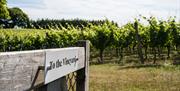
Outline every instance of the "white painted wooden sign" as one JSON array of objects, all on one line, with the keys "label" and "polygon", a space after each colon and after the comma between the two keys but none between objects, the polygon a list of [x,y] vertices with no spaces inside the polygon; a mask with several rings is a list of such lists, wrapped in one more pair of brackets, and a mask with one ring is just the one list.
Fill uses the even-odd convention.
[{"label": "white painted wooden sign", "polygon": [[54,49],[50,49],[46,50],[45,67],[45,84],[49,83],[66,75],[70,73],[80,69],[84,67],[85,65],[84,66],[85,58],[85,52],[84,47],[72,47],[68,48]]}]

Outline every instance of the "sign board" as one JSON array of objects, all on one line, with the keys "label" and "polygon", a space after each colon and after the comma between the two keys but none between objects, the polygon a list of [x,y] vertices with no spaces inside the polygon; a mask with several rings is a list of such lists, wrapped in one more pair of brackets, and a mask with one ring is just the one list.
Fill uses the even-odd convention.
[{"label": "sign board", "polygon": [[85,52],[84,47],[72,47],[68,48],[54,49],[50,49],[46,50],[45,67],[45,84],[49,83],[66,75],[70,73],[80,69],[84,67],[85,67]]}]

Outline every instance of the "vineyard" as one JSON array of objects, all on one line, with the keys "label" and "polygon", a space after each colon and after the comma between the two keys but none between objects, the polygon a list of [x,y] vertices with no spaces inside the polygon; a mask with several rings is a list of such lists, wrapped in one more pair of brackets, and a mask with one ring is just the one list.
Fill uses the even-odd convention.
[{"label": "vineyard", "polygon": [[[60,91],[140,91],[180,91],[180,11],[180,0],[148,0],[144,2],[141,0],[126,0],[122,1],[118,0],[85,0],[87,1],[79,0],[55,0],[51,1],[47,0],[0,0],[0,91]],[[106,19],[107,16],[111,20]],[[150,16],[148,17],[142,15],[144,15]]]},{"label": "vineyard", "polygon": [[[154,17],[146,18],[148,17],[143,17],[140,19],[138,19],[133,22],[130,22],[123,26],[119,27],[116,23],[106,20],[98,24],[90,23],[86,23],[86,26],[83,26],[83,24],[79,27],[70,24],[66,24],[66,27],[59,25],[59,26],[51,24],[49,27],[46,22],[47,27],[38,25],[35,28],[38,26],[38,29],[0,29],[0,52],[13,51],[29,50],[40,49],[53,48],[66,47],[75,45],[78,40],[90,40],[91,44],[91,51],[92,49],[91,56],[93,58],[97,58],[96,63],[104,63],[107,56],[110,57],[115,57],[117,58],[116,62],[121,64],[121,60],[127,55],[131,56],[136,55],[138,58],[140,63],[144,64],[146,60],[152,59],[155,65],[157,59],[167,59],[171,58],[172,54],[175,55],[179,55],[180,51],[180,23],[175,21],[172,17],[167,20],[159,20]],[[142,23],[143,20],[147,23]]]}]

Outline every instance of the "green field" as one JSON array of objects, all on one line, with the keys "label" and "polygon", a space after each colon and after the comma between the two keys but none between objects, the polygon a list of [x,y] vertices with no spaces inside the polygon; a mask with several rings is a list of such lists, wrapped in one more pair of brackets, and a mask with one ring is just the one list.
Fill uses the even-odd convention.
[{"label": "green field", "polygon": [[117,64],[104,64],[100,65],[91,65],[90,68],[90,91],[180,91],[180,66],[165,65],[161,66],[150,65],[142,66],[120,66]]}]

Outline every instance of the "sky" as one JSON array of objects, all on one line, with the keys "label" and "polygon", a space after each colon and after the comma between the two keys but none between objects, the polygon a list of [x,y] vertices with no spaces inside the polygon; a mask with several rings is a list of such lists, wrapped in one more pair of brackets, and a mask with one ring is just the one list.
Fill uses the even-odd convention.
[{"label": "sky", "polygon": [[167,19],[171,16],[176,16],[177,21],[180,21],[180,0],[7,0],[8,4],[8,7],[20,7],[24,12],[28,14],[28,15],[31,19],[35,20],[43,18],[56,19],[75,19],[75,18],[92,20],[105,19],[113,20],[114,21],[119,23],[117,24],[123,24],[134,20],[134,18],[138,18],[140,14],[147,17],[154,16],[158,17],[160,19]]}]

